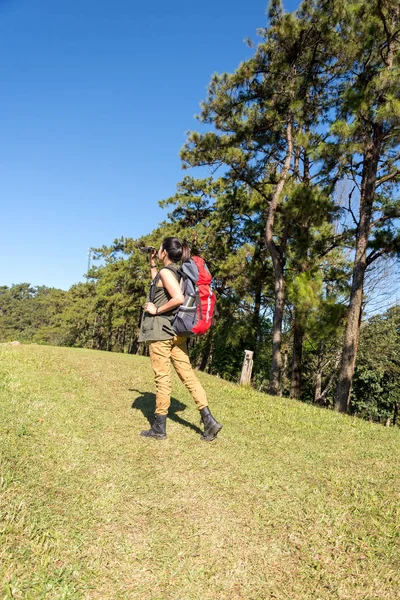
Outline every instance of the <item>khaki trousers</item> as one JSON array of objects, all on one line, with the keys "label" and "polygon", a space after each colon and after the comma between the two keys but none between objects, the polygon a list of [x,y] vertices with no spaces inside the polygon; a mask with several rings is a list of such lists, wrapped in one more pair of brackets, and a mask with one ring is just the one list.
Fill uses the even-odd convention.
[{"label": "khaki trousers", "polygon": [[156,392],[156,406],[155,413],[161,415],[167,415],[170,404],[170,399],[172,389],[170,367],[171,361],[179,377],[191,394],[199,410],[209,405],[208,404],[206,394],[202,386],[196,377],[190,363],[186,345],[186,338],[177,336],[172,339],[152,342],[149,345],[151,363],[155,374]]}]

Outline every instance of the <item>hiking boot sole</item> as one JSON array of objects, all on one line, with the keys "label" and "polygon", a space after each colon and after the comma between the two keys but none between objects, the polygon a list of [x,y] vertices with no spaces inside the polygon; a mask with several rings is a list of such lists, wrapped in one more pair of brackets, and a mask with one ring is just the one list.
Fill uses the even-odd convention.
[{"label": "hiking boot sole", "polygon": [[203,432],[200,437],[202,441],[206,441],[207,442],[212,441],[215,439],[222,428],[222,424],[218,423],[213,429],[212,431],[207,434],[206,436],[204,432]]},{"label": "hiking boot sole", "polygon": [[158,440],[163,440],[167,439],[167,435],[161,434],[148,433],[147,431],[142,431],[141,433],[140,431],[140,436],[145,437],[146,437]]}]

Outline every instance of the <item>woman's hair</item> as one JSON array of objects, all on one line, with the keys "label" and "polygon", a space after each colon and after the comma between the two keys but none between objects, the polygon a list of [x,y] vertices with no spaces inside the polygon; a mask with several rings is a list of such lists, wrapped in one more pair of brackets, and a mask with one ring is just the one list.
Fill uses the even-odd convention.
[{"label": "woman's hair", "polygon": [[162,245],[162,249],[166,251],[170,260],[175,263],[188,261],[190,258],[190,251],[189,247],[186,242],[182,242],[178,239],[174,237],[168,237],[163,240]]}]

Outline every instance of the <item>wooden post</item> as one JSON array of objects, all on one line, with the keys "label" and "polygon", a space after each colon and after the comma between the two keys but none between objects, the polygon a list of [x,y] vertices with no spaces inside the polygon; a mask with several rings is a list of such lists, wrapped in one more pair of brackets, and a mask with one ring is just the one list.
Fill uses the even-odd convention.
[{"label": "wooden post", "polygon": [[240,380],[240,384],[245,385],[250,383],[251,379],[253,364],[253,357],[254,351],[245,350],[245,355],[243,363],[241,376]]}]

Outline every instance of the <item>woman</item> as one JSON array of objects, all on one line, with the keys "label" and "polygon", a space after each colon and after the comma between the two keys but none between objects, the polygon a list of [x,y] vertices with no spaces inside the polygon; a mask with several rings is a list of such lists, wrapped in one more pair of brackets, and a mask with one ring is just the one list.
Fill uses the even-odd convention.
[{"label": "woman", "polygon": [[155,287],[154,302],[147,301],[144,307],[145,312],[139,337],[140,342],[149,342],[150,358],[155,375],[156,391],[156,405],[154,422],[150,430],[140,432],[142,436],[158,439],[166,439],[166,421],[172,388],[171,384],[170,365],[172,363],[178,375],[191,394],[200,412],[204,430],[201,437],[204,441],[213,441],[222,427],[214,418],[209,409],[205,391],[197,379],[191,366],[186,345],[186,338],[176,336],[172,326],[175,311],[184,301],[184,296],[181,289],[178,262],[184,262],[190,259],[190,252],[188,246],[181,243],[177,238],[169,237],[163,241],[156,256],[163,266],[158,273],[154,260],[156,251],[150,255],[150,262],[152,283]]}]

